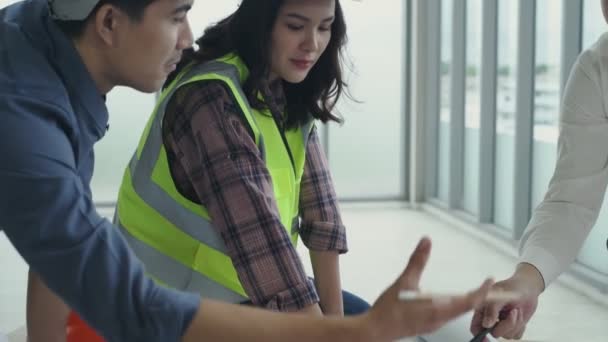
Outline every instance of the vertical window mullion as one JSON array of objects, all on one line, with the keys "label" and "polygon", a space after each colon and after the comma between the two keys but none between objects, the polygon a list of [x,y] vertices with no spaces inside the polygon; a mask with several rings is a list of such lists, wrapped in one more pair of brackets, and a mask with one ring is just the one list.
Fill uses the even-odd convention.
[{"label": "vertical window mullion", "polygon": [[484,223],[492,222],[493,217],[494,193],[494,182],[496,122],[496,97],[497,53],[498,7],[497,0],[484,0],[482,10],[483,14],[482,28],[483,26],[482,47],[481,88],[480,133],[480,146],[479,211],[479,222]]},{"label": "vertical window mullion", "polygon": [[458,209],[462,207],[463,192],[464,156],[464,130],[465,86],[466,52],[466,0],[454,0],[452,40],[453,40],[452,59],[451,98],[450,145],[450,164],[449,199],[449,208]]},{"label": "vertical window mullion", "polygon": [[561,45],[562,49],[561,54],[560,91],[560,99],[564,88],[572,67],[581,50],[582,44],[583,10],[583,0],[562,0],[563,14],[561,36]]},{"label": "vertical window mullion", "polygon": [[419,113],[414,112],[415,115],[425,115],[426,120],[425,159],[425,164],[426,192],[427,198],[437,197],[438,158],[439,120],[439,115],[440,107],[438,99],[440,99],[440,86],[441,44],[441,0],[428,0],[428,13],[427,17],[428,23],[428,57],[429,62],[428,67],[428,78],[426,92],[426,112]]},{"label": "vertical window mullion", "polygon": [[536,1],[528,0],[520,0],[519,7],[519,21],[517,69],[515,136],[515,161],[513,218],[514,228],[514,238],[519,238],[523,232],[530,218],[532,145],[533,123],[534,78],[535,24]]}]

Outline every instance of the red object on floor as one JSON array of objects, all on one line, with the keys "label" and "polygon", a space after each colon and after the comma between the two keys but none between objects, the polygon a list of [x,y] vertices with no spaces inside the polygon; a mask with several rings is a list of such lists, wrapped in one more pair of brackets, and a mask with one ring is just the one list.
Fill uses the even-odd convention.
[{"label": "red object on floor", "polygon": [[105,340],[101,337],[91,328],[73,311],[69,315],[66,327],[66,342],[105,342]]}]

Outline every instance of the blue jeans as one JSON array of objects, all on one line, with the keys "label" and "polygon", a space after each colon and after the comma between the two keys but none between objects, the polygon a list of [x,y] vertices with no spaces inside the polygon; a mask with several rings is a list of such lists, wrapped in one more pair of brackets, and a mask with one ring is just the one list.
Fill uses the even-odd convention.
[{"label": "blue jeans", "polygon": [[354,315],[360,314],[365,312],[370,309],[370,304],[361,298],[347,291],[342,291],[344,311],[345,316]]}]

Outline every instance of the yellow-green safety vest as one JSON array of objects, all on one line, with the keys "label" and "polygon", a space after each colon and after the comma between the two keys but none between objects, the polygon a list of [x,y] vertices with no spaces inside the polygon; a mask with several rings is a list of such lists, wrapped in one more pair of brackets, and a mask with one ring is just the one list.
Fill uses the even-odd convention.
[{"label": "yellow-green safety vest", "polygon": [[298,237],[300,181],[304,170],[306,145],[313,124],[312,120],[307,124],[284,134],[293,158],[292,162],[277,124],[268,110],[256,110],[251,108],[241,86],[248,76],[248,70],[240,58],[231,54],[218,59],[188,67],[162,93],[145,129],[139,144],[124,174],[118,197],[115,221],[135,253],[145,265],[146,272],[159,283],[181,290],[198,292],[204,297],[235,303],[246,301],[248,297],[244,290],[222,239],[212,226],[213,222],[206,208],[182,196],[177,189],[172,179],[162,138],[162,124],[167,103],[178,88],[194,82],[223,81],[229,88],[253,134],[257,145],[271,177],[274,195],[282,223],[295,246]]}]

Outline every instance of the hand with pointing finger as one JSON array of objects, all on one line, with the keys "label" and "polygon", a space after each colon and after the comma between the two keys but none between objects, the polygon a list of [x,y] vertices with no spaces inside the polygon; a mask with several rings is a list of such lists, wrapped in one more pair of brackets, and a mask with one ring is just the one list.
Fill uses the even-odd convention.
[{"label": "hand with pointing finger", "polygon": [[487,279],[479,288],[464,295],[446,297],[439,301],[433,300],[423,300],[407,301],[399,300],[399,292],[403,290],[418,290],[420,279],[429,257],[431,249],[431,241],[425,237],[419,243],[412,255],[404,271],[394,284],[382,294],[368,313],[363,316],[367,321],[374,336],[374,341],[392,341],[401,337],[422,335],[438,329],[449,321],[481,305],[493,282]]}]

